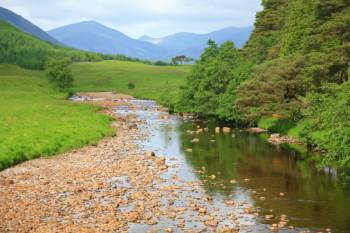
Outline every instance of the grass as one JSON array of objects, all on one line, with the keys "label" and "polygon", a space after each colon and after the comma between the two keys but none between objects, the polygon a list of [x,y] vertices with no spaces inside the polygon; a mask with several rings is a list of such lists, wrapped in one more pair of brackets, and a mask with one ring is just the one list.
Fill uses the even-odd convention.
[{"label": "grass", "polygon": [[[91,143],[95,143],[104,136],[112,134],[114,130],[110,129],[110,118],[99,112],[99,107],[71,102],[66,100],[66,94],[55,91],[48,82],[43,71],[26,70],[13,65],[0,64],[0,145],[0,170],[27,160],[43,156],[47,156],[59,153]],[[94,63],[79,63],[71,65],[75,81],[75,91],[110,91],[128,94],[138,98],[154,99],[160,101],[161,96],[177,93],[179,86],[185,83],[185,78],[190,68],[189,66],[153,66],[135,62],[115,61],[105,61]]]},{"label": "grass", "polygon": [[[191,66],[153,66],[135,62],[115,61],[101,61],[103,62],[89,63],[77,63],[72,66],[73,73],[75,80],[75,90],[78,91],[88,92],[93,91],[111,91],[131,95],[137,98],[153,99],[159,101],[162,95],[167,94],[173,94],[178,92],[179,86],[185,84],[185,80],[186,76],[190,70]],[[134,88],[130,88],[130,83],[134,84]]]},{"label": "grass", "polygon": [[84,104],[78,104],[70,102],[65,99],[66,94],[57,92],[51,88],[42,71],[35,71],[25,70],[13,65],[8,65],[0,64],[0,142],[0,170],[21,162],[41,156],[47,156],[92,143],[105,136],[114,133],[110,126],[110,118],[99,112],[97,107]]}]

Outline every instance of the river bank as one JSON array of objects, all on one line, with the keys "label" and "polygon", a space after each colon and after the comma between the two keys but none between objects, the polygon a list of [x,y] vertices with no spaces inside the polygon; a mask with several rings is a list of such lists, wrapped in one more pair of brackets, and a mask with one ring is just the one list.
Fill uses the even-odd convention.
[{"label": "river bank", "polygon": [[113,125],[116,130],[115,136],[107,138],[94,145],[56,156],[29,161],[0,173],[0,232],[212,232],[341,232],[346,232],[348,214],[344,212],[350,202],[349,195],[336,181],[336,172],[330,169],[321,173],[314,168],[300,169],[309,165],[298,158],[295,152],[282,146],[272,145],[255,134],[238,130],[223,128],[218,131],[215,125],[185,117],[185,120],[169,114],[153,101],[134,100],[129,96],[116,95],[112,93],[87,94],[72,99],[75,101],[84,101],[104,107],[104,112],[117,120]]},{"label": "river bank", "polygon": [[[149,127],[146,122],[138,119],[133,114],[123,115],[113,115],[113,107],[126,104],[132,107],[127,97],[121,100],[94,102],[105,107],[105,112],[110,115],[116,117],[117,121],[114,125],[117,131],[116,136],[102,140],[94,146],[90,146],[67,153],[49,158],[42,158],[29,161],[0,173],[0,213],[1,219],[0,232],[133,232],[132,224],[142,224],[155,231],[161,231],[172,232],[176,229],[191,232],[207,231],[230,232],[238,232],[240,228],[245,227],[239,224],[239,217],[231,213],[222,213],[218,207],[208,208],[207,204],[211,199],[205,192],[200,181],[182,181],[173,174],[171,178],[165,179],[161,177],[171,166],[176,167],[176,160],[168,161],[162,156],[151,156],[140,148],[136,142],[147,137],[147,131],[139,129]],[[229,202],[226,204],[241,211],[241,215],[254,216],[256,210],[244,203],[237,203]],[[158,111],[156,108],[149,111]],[[176,203],[179,198],[181,203]]]}]

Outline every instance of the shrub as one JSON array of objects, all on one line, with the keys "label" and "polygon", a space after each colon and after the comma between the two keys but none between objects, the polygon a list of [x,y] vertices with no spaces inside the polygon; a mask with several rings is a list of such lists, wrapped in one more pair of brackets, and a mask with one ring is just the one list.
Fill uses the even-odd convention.
[{"label": "shrub", "polygon": [[73,87],[73,81],[74,81],[72,73],[69,67],[70,62],[66,59],[51,59],[47,62],[46,67],[46,73],[47,77],[53,85],[61,91],[66,89],[69,88]]},{"label": "shrub", "polygon": [[128,89],[130,90],[135,89],[136,86],[135,85],[133,82],[129,82],[128,85]]}]

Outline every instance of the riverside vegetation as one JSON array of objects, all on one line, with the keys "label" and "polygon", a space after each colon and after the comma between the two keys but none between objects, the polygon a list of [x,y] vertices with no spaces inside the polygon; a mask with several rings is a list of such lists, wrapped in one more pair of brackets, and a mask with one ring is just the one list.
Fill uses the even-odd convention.
[{"label": "riverside vegetation", "polygon": [[[174,67],[148,66],[140,63],[123,61],[139,61],[119,55],[114,56],[81,51],[50,44],[22,32],[4,22],[0,22],[0,62],[14,64],[31,69],[43,69],[51,57],[67,59],[71,62],[84,62],[71,65],[72,73],[75,79],[75,85],[71,92],[78,91],[119,91],[139,97],[156,99],[173,111],[192,112],[202,116],[213,116],[219,119],[241,125],[257,125],[273,132],[283,133],[295,137],[324,152],[324,162],[335,163],[341,167],[345,173],[349,173],[350,162],[349,77],[349,47],[350,3],[346,0],[305,1],[263,0],[264,10],[258,13],[254,32],[248,42],[242,50],[236,48],[232,42],[227,42],[219,46],[210,40],[208,47],[193,67],[186,84],[183,78],[189,70],[188,66]],[[9,69],[4,67],[1,74],[5,78]],[[41,72],[27,71],[35,76]],[[54,91],[62,99],[64,94]],[[158,61],[157,65],[167,65]],[[103,60],[120,60],[118,61],[101,61]]]},{"label": "riverside vegetation", "polygon": [[[0,63],[8,64],[0,64],[0,91],[1,95],[0,104],[0,141],[0,170],[29,159],[60,153],[70,149],[93,143],[108,135],[112,135],[115,131],[110,127],[111,119],[100,112],[101,108],[84,104],[72,103],[67,100],[67,91],[71,94],[77,91],[119,91],[131,94],[135,96],[160,100],[160,97],[170,91],[174,93],[184,81],[188,68],[183,66],[163,66],[167,63],[158,63],[157,67],[151,62],[137,60],[118,55],[112,56],[75,50],[50,44],[20,31],[7,23],[0,21]],[[128,89],[129,82],[134,84],[134,89]],[[85,62],[71,65],[67,64],[72,62]],[[47,71],[43,71],[46,65]]]},{"label": "riverside vegetation", "polygon": [[263,0],[264,10],[257,14],[254,32],[248,42],[242,50],[237,50],[231,42],[227,42],[220,46],[210,41],[207,48],[193,68],[181,93],[170,105],[177,111],[193,112],[201,116],[212,117],[242,125],[260,126],[274,132],[284,133],[297,138],[324,152],[323,161],[327,163],[335,163],[342,168],[345,180],[349,180],[350,168],[350,84],[348,80],[350,59],[350,2],[346,0],[325,0],[321,1],[313,0],[309,1],[297,0],[286,1],[282,0]]}]

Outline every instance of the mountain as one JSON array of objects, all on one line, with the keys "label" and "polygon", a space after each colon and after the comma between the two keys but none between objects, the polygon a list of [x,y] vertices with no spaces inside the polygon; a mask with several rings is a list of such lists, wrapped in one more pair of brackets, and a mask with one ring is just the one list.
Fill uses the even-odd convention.
[{"label": "mountain", "polygon": [[133,39],[118,31],[107,27],[95,21],[86,21],[65,26],[51,30],[48,33],[57,40],[64,44],[73,48],[108,54],[120,54],[131,57],[143,59],[156,60],[168,60],[172,56],[166,50],[148,42]]},{"label": "mountain", "polygon": [[204,49],[207,45],[207,41],[210,39],[216,41],[219,45],[228,40],[232,40],[238,48],[242,48],[243,46],[249,38],[253,30],[253,27],[235,28],[237,27],[229,27],[216,31],[206,34],[200,34],[184,32],[179,33],[168,36],[161,38],[153,38],[146,35],[139,38],[139,40],[146,41],[157,45],[163,48],[168,50],[172,54],[189,56],[194,58],[198,58]]},{"label": "mountain", "polygon": [[21,16],[9,10],[2,7],[0,7],[0,20],[6,21],[8,23],[27,33],[32,35],[38,38],[54,44],[59,44],[59,42],[53,38],[44,31]]}]

